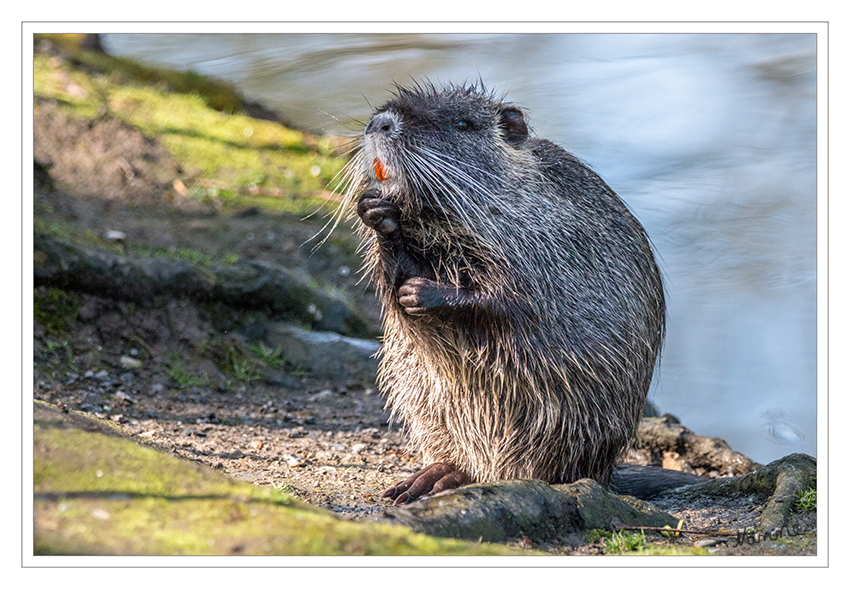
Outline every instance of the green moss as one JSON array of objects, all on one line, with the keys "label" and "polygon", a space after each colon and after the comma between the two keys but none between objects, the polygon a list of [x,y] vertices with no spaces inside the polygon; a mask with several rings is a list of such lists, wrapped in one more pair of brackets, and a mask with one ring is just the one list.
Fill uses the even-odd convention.
[{"label": "green moss", "polygon": [[245,104],[232,85],[191,71],[179,72],[163,68],[144,65],[131,59],[116,57],[102,53],[83,50],[80,45],[83,35],[72,35],[35,35],[36,44],[43,39],[47,39],[61,47],[68,58],[91,74],[109,77],[116,84],[157,84],[165,86],[170,91],[176,93],[193,93],[202,97],[206,105],[213,109],[230,113],[245,111]]},{"label": "green moss", "polygon": [[190,72],[178,73],[158,68],[147,68],[131,61],[93,53],[79,52],[69,61],[57,61],[45,55],[36,55],[34,59],[34,92],[36,96],[53,99],[71,117],[91,119],[107,113],[128,123],[164,145],[185,170],[194,170],[193,177],[185,178],[189,197],[205,200],[213,199],[228,212],[249,206],[306,215],[320,209],[333,210],[337,204],[324,197],[325,189],[346,162],[333,154],[331,141],[288,128],[276,122],[250,118],[236,106],[238,98],[227,99],[228,87]]},{"label": "green moss", "polygon": [[61,335],[65,334],[69,326],[75,322],[79,312],[79,300],[77,294],[73,292],[66,292],[57,288],[35,288],[34,293],[34,320],[43,326],[48,334]]},{"label": "green moss", "polygon": [[119,244],[107,242],[91,230],[82,228],[72,223],[61,221],[48,221],[42,215],[50,214],[44,209],[40,211],[36,211],[34,219],[34,232],[44,234],[64,240],[76,243],[81,245],[99,248],[116,254],[120,254],[124,252],[124,247]]},{"label": "green moss", "polygon": [[160,257],[172,260],[184,260],[189,262],[194,266],[200,269],[206,269],[214,262],[210,256],[200,251],[186,248],[181,248],[151,247],[144,245],[134,245],[127,249],[131,252],[150,257]]},{"label": "green moss", "polygon": [[[156,246],[151,246],[144,243],[134,242],[127,244],[121,244],[108,242],[92,231],[67,222],[49,222],[37,215],[34,219],[34,232],[40,233],[79,245],[109,252],[118,255],[132,255],[148,257],[159,257],[171,260],[185,260],[201,271],[208,271],[210,266],[216,261],[213,257],[201,251],[189,248],[180,248]],[[221,257],[221,262],[230,265],[235,264],[239,259],[237,254],[228,254]]]},{"label": "green moss", "polygon": [[73,412],[67,415],[47,404],[36,401],[34,419],[34,548],[35,554],[158,554],[167,555],[190,554],[321,554],[325,555],[404,554],[521,554],[505,547],[434,538],[413,533],[408,528],[342,521],[323,511],[281,494],[278,490],[230,480],[211,469],[135,444],[108,423]]},{"label": "green moss", "polygon": [[642,556],[706,556],[711,554],[706,549],[693,546],[661,543],[659,544],[650,544],[627,554],[631,555]]}]

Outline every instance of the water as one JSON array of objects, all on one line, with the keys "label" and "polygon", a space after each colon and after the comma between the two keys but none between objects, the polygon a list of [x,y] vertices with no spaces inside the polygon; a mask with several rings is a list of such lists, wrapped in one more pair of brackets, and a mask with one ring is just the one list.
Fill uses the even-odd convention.
[{"label": "water", "polygon": [[762,464],[795,451],[816,455],[816,37],[810,34],[435,35],[423,34],[159,35],[106,35],[104,45],[116,54],[212,75],[235,82],[249,99],[260,100],[303,128],[349,135],[358,133],[373,107],[388,99],[391,83],[427,78],[436,82],[480,79],[529,111],[534,132],[565,147],[589,164],[624,198],[648,231],[658,251],[668,291],[669,311],[668,338],[649,399],[700,434],[720,437]]}]

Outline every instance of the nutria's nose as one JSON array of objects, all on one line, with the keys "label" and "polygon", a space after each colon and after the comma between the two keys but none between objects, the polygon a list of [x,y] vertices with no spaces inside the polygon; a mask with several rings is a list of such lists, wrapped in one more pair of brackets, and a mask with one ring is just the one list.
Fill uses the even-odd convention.
[{"label": "nutria's nose", "polygon": [[398,124],[398,120],[395,114],[385,111],[375,115],[368,124],[365,130],[366,134],[378,133],[385,134],[392,134],[397,128]]}]

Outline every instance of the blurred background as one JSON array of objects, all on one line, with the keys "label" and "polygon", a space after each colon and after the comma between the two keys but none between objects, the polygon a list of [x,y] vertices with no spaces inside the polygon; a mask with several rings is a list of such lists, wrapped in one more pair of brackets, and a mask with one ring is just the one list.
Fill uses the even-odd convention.
[{"label": "blurred background", "polygon": [[627,203],[646,228],[658,252],[666,284],[669,308],[668,337],[649,397],[663,413],[672,413],[697,434],[722,437],[734,448],[762,464],[796,451],[816,455],[816,37],[812,34],[536,34],[526,35],[270,34],[106,34],[100,40],[108,53],[209,75],[233,82],[249,100],[258,100],[301,129],[352,136],[358,133],[373,107],[387,100],[392,84],[427,78],[434,82],[482,81],[528,111],[534,133],[557,143],[590,165]]}]

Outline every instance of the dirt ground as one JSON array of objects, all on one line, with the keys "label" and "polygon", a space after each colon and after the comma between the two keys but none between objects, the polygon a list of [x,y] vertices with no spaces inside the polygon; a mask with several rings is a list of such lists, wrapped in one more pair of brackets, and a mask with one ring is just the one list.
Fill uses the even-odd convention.
[{"label": "dirt ground", "polygon": [[[43,307],[71,306],[74,318],[61,333],[34,320],[34,394],[37,398],[108,418],[147,442],[182,457],[208,465],[260,485],[273,485],[308,501],[356,519],[380,507],[382,491],[422,466],[406,448],[398,426],[391,426],[373,382],[334,381],[309,376],[288,365],[269,366],[253,361],[252,374],[240,380],[227,370],[227,350],[248,350],[259,323],[269,320],[263,313],[251,313],[174,299],[146,308],[81,293],[60,294],[42,287],[35,292]],[[76,198],[60,192],[37,196],[51,205],[50,221],[61,215],[98,235],[119,229],[129,242],[155,234],[157,246],[190,247],[207,253],[225,247],[216,228],[227,227],[234,249],[241,256],[304,267],[357,293],[376,322],[379,311],[373,296],[353,273],[331,266],[328,256],[310,256],[310,247],[297,247],[315,231],[281,215],[256,214],[226,218],[207,211],[180,211],[179,207],[134,206],[97,199]],[[245,235],[266,236],[274,233],[286,236],[267,249]]]}]

